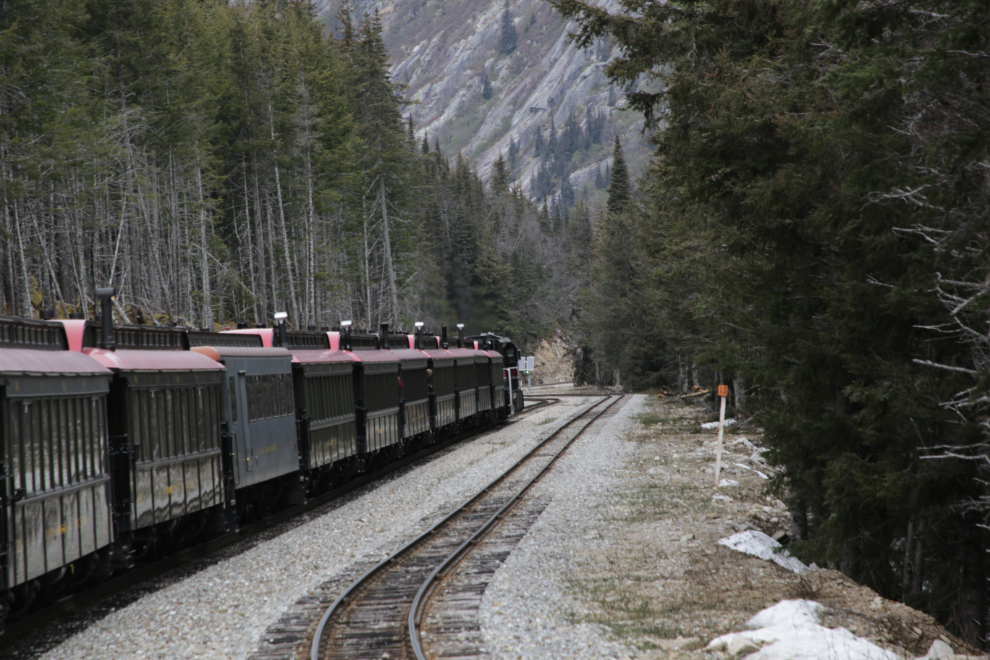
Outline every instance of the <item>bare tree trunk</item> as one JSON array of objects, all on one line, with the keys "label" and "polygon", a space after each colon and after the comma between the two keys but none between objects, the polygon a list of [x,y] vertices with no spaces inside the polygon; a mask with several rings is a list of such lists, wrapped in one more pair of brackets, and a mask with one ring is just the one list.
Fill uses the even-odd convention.
[{"label": "bare tree trunk", "polygon": [[31,298],[30,283],[25,256],[24,244],[21,230],[21,226],[18,203],[14,201],[14,224],[16,231],[18,242],[21,267],[22,272],[23,292],[24,298],[22,302],[22,316],[28,318],[32,318],[33,308]]},{"label": "bare tree trunk", "polygon": [[254,317],[256,321],[259,317],[259,313],[256,283],[256,277],[254,259],[254,253],[252,245],[251,226],[251,215],[248,184],[246,176],[247,171],[246,160],[242,155],[242,176],[244,196],[245,214],[246,244],[246,253],[248,260],[249,279],[251,284],[251,290],[255,297],[253,304]]},{"label": "bare tree trunk", "polygon": [[203,191],[201,168],[197,163],[196,174],[200,208],[199,216],[200,220],[199,227],[201,250],[200,266],[202,281],[202,293],[203,297],[202,314],[202,326],[209,331],[214,330],[214,322],[211,298],[212,294],[211,289],[207,232],[207,221]]},{"label": "bare tree trunk", "polygon": [[975,647],[980,647],[983,643],[983,636],[985,625],[985,618],[987,614],[984,596],[986,585],[985,571],[983,566],[985,550],[981,541],[979,532],[975,525],[981,522],[975,518],[971,521],[964,519],[960,521],[962,536],[959,549],[959,592],[958,599],[960,632],[963,639]]},{"label": "bare tree trunk", "polygon": [[912,547],[914,539],[914,529],[915,523],[914,518],[910,518],[908,523],[904,548],[904,557],[902,571],[902,599],[909,593],[909,589],[911,585],[912,569]]},{"label": "bare tree trunk", "polygon": [[738,412],[742,412],[744,408],[746,396],[745,393],[745,381],[743,377],[737,374],[733,377],[733,387],[735,406]]},{"label": "bare tree trunk", "polygon": [[921,592],[923,575],[923,534],[925,525],[923,520],[917,520],[915,525],[914,556],[914,560],[912,565],[911,588],[911,593]]},{"label": "bare tree trunk", "polygon": [[369,332],[372,327],[372,299],[370,269],[370,251],[368,243],[368,220],[367,215],[364,215],[364,260],[366,300],[366,325]]},{"label": "bare tree trunk", "polygon": [[286,273],[288,278],[290,306],[293,320],[296,324],[300,324],[295,286],[295,280],[293,270],[293,261],[289,245],[280,178],[280,171],[277,159],[277,153],[274,147],[276,138],[274,130],[274,121],[272,108],[270,100],[268,105],[273,159],[278,207],[279,217],[279,228],[282,241],[285,261]]},{"label": "bare tree trunk", "polygon": [[386,316],[391,322],[398,323],[397,315],[398,311],[396,280],[391,248],[389,220],[388,217],[388,200],[384,177],[379,177],[379,200],[383,221],[383,233],[386,264],[386,268],[388,279],[391,309],[390,313]]},{"label": "bare tree trunk", "polygon": [[257,263],[258,287],[253,291],[261,304],[256,304],[256,323],[263,324],[268,315],[267,304],[268,298],[267,274],[265,265],[264,242],[264,235],[262,221],[262,207],[256,159],[252,154],[252,163],[253,185],[255,201],[255,232]]}]

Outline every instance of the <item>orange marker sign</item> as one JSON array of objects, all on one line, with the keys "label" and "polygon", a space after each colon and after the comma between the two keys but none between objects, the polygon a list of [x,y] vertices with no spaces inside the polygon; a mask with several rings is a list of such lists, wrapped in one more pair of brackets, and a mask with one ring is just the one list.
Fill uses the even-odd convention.
[{"label": "orange marker sign", "polygon": [[717,394],[720,397],[728,397],[728,385],[718,385]]}]

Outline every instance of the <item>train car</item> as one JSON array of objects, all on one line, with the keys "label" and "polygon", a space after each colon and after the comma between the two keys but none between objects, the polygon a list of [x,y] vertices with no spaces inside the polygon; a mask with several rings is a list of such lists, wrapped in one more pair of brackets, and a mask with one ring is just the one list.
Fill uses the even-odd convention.
[{"label": "train car", "polygon": [[430,412],[434,438],[438,440],[457,430],[458,420],[458,396],[456,386],[456,365],[454,356],[446,348],[446,329],[444,328],[442,337],[428,336],[421,338],[422,350],[427,355],[428,377],[428,387],[431,399]]},{"label": "train car", "polygon": [[355,406],[354,389],[355,370],[358,360],[351,352],[330,348],[329,332],[287,332],[292,358],[293,378],[302,468],[310,476],[314,490],[333,487],[353,471],[355,459],[358,455],[358,423]]},{"label": "train car", "polygon": [[266,348],[260,335],[205,332],[188,332],[187,336],[190,352],[205,356],[226,368],[220,392],[221,401],[219,422],[223,425],[228,446],[226,475],[229,480],[227,506],[237,508],[236,521],[247,522],[267,514],[280,504],[301,502],[304,496],[299,477],[300,468],[292,374],[292,354],[284,348]]},{"label": "train car", "polygon": [[389,333],[388,324],[383,324],[380,333],[381,347],[399,360],[400,405],[402,409],[402,437],[407,450],[431,439],[432,431],[430,409],[429,374],[429,357],[421,350],[416,348],[415,336],[402,333]]},{"label": "train car", "polygon": [[0,625],[10,611],[26,611],[39,595],[50,600],[70,585],[110,571],[113,538],[111,475],[108,452],[107,400],[112,372],[85,354],[69,352],[65,329],[57,323],[0,317],[0,522]]},{"label": "train car", "polygon": [[486,373],[484,377],[489,379],[491,386],[491,407],[493,419],[504,419],[509,415],[509,410],[503,365],[503,356],[496,351],[491,341],[484,339],[480,340],[472,339],[475,350],[482,351],[488,357]]},{"label": "train car", "polygon": [[111,311],[108,290],[98,290],[103,304],[103,324],[80,321],[62,321],[71,345],[80,347],[83,353],[113,372],[107,404],[113,477],[113,502],[117,546],[116,557],[127,566],[130,562],[128,550],[133,548],[135,559],[157,551],[167,552],[222,525],[224,498],[221,443],[221,389],[225,367],[208,357],[187,351],[185,333],[179,329],[138,326],[114,328],[109,321]]},{"label": "train car", "polygon": [[497,352],[503,356],[503,370],[508,400],[506,404],[509,408],[509,414],[521,412],[524,407],[523,393],[520,386],[518,364],[521,356],[518,348],[511,339],[490,333],[486,333],[479,335],[471,336],[467,339],[492,347],[489,349]]}]

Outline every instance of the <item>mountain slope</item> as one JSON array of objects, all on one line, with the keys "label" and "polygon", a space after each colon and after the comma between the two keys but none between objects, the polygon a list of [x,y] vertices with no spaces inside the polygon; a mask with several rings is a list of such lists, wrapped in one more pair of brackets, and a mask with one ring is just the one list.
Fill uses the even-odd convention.
[{"label": "mountain slope", "polygon": [[[428,135],[431,148],[438,139],[443,152],[450,156],[462,151],[486,181],[499,152],[508,158],[513,140],[519,148],[511,176],[528,194],[542,160],[535,155],[538,129],[546,139],[553,124],[559,136],[570,114],[585,128],[589,109],[607,114],[605,129],[599,142],[574,154],[566,169],[578,198],[593,195],[596,174],[610,163],[612,136],[619,134],[633,172],[640,172],[648,154],[639,114],[620,111],[624,104],[623,92],[610,86],[602,70],[610,57],[610,46],[603,42],[588,50],[578,49],[567,36],[576,26],[566,23],[544,0],[388,0],[377,4],[384,27],[384,37],[392,59],[392,80],[406,86],[406,97],[415,103],[406,108],[413,118],[418,138]],[[500,53],[499,25],[507,5],[517,33],[517,48],[508,55]],[[321,12],[330,23],[341,2],[333,0],[321,6]],[[374,10],[374,2],[354,2],[357,15]],[[491,85],[491,97],[486,99],[485,80]]]}]

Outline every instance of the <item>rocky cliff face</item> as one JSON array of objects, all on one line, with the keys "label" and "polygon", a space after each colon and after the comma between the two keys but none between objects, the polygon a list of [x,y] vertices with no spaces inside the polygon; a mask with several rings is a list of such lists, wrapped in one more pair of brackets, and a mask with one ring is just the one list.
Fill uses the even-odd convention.
[{"label": "rocky cliff face", "polygon": [[[534,153],[539,129],[547,139],[552,124],[559,134],[571,115],[584,127],[588,109],[607,113],[605,129],[599,142],[574,154],[566,170],[577,198],[594,196],[596,174],[610,164],[613,136],[619,134],[633,172],[638,172],[646,161],[647,147],[639,114],[624,111],[624,92],[610,86],[602,70],[612,54],[607,41],[581,51],[567,37],[577,26],[565,22],[544,0],[482,0],[379,0],[377,5],[383,22],[385,41],[391,55],[393,80],[406,86],[406,97],[414,102],[406,110],[413,115],[418,138],[428,135],[431,149],[436,139],[447,156],[462,152],[485,180],[499,152],[508,158],[513,141],[518,147],[511,176],[529,193],[541,161]],[[505,55],[500,48],[500,22],[507,5],[518,37],[515,50]],[[326,0],[320,11],[331,22],[341,0]],[[375,9],[374,0],[353,1],[358,16]]]}]

